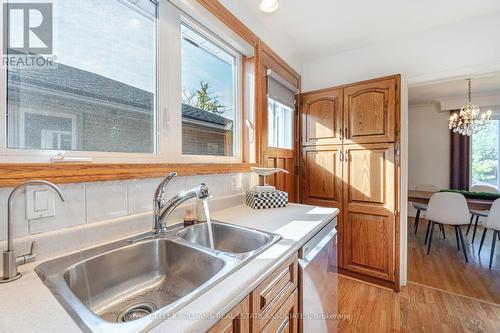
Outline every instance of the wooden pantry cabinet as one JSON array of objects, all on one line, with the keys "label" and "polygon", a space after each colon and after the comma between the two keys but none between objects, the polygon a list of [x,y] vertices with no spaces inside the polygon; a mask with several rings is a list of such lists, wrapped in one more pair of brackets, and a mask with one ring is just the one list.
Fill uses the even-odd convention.
[{"label": "wooden pantry cabinet", "polygon": [[339,272],[394,288],[399,290],[399,223],[398,190],[399,164],[400,75],[377,79],[303,94],[301,109],[301,150],[302,202],[306,204],[334,207],[340,210],[338,218],[338,238]]}]

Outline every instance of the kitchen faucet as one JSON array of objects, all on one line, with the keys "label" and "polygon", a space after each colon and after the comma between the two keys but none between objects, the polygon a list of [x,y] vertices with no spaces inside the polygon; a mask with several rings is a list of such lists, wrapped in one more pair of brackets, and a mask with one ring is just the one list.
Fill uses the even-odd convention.
[{"label": "kitchen faucet", "polygon": [[179,193],[169,200],[165,202],[165,188],[172,179],[177,176],[177,172],[172,172],[159,184],[155,192],[153,200],[153,211],[154,219],[153,232],[156,234],[167,232],[166,220],[176,207],[188,200],[196,197],[200,199],[205,199],[209,197],[208,187],[203,183],[196,187],[190,190],[181,192]]},{"label": "kitchen faucet", "polygon": [[36,242],[32,242],[30,253],[17,257],[13,248],[13,239],[11,221],[12,223],[12,200],[18,191],[28,185],[45,185],[53,188],[58,194],[61,200],[65,201],[61,190],[55,184],[42,180],[32,180],[19,185],[13,189],[8,198],[7,211],[7,235],[8,239],[7,244],[7,251],[3,251],[3,276],[0,280],[1,283],[11,282],[20,278],[23,275],[16,270],[18,266],[34,261],[36,257],[35,251],[36,247]]}]

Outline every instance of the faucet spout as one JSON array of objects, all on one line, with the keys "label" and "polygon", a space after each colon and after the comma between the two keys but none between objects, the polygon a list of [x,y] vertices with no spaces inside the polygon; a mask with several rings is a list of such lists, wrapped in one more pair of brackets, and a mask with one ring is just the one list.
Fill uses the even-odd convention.
[{"label": "faucet spout", "polygon": [[203,183],[196,187],[190,190],[181,192],[176,195],[168,201],[164,202],[164,192],[166,184],[177,174],[172,172],[165,180],[161,182],[156,191],[153,202],[154,208],[154,223],[153,230],[155,234],[166,232],[166,221],[168,217],[179,205],[188,200],[196,197],[202,199],[208,198],[209,194],[208,187]]},{"label": "faucet spout", "polygon": [[13,235],[11,234],[12,230],[11,226],[12,216],[12,200],[17,192],[23,188],[28,185],[45,185],[50,187],[55,190],[55,191],[63,202],[65,201],[64,195],[58,186],[50,182],[43,180],[32,180],[19,185],[13,189],[8,198],[7,215],[7,224],[8,244],[7,251],[9,252],[13,250]]},{"label": "faucet spout", "polygon": [[[51,187],[60,197],[61,201],[65,201],[64,195],[58,186],[50,182],[43,180],[32,180],[21,184],[14,188],[8,197],[7,208],[7,251],[3,251],[3,279],[0,279],[0,283],[5,282],[10,282],[17,279],[21,276],[17,271],[18,261],[13,249],[12,221],[12,201],[18,191],[28,185],[45,185]],[[34,247],[32,247],[32,252],[29,257],[30,261],[35,259]],[[25,259],[24,262],[28,262]]]}]

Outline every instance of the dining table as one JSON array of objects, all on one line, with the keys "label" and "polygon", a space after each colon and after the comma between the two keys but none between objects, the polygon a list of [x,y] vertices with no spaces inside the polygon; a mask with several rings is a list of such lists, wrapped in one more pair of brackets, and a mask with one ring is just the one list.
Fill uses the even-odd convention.
[{"label": "dining table", "polygon": [[[467,205],[468,203],[469,210],[489,211],[495,199],[491,199],[467,198],[466,196]],[[430,198],[435,192],[418,191],[414,190],[408,190],[408,201],[416,203],[427,204],[429,203]]]}]

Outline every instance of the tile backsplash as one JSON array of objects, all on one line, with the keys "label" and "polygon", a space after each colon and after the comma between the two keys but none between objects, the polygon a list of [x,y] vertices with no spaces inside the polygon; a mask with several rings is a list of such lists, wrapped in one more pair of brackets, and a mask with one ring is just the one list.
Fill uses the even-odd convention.
[{"label": "tile backsplash", "polygon": [[[51,217],[32,220],[26,219],[26,194],[24,190],[17,193],[13,201],[13,219],[12,223],[14,236],[16,238],[43,233],[69,227],[111,220],[119,217],[139,214],[151,211],[153,194],[161,178],[71,184],[65,184],[60,186],[66,198],[65,202],[60,201],[56,195],[56,205],[55,216]],[[257,177],[249,173],[239,174],[221,174],[175,177],[167,187],[167,199],[181,191],[189,189],[205,182],[209,188],[211,196],[215,198],[227,196],[244,192],[257,183]],[[7,239],[7,200],[12,188],[0,188],[0,241]],[[177,223],[184,212],[179,211],[174,213],[169,223]],[[194,199],[190,202],[194,204]]]}]

